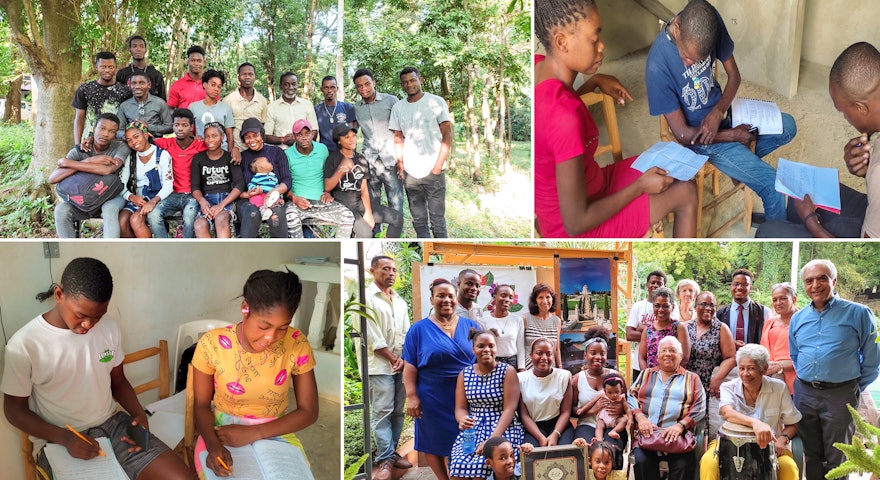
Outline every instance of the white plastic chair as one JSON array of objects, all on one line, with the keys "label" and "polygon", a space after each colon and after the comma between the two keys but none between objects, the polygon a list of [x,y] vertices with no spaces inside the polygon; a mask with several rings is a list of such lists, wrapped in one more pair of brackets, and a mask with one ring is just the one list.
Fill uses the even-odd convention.
[{"label": "white plastic chair", "polygon": [[[201,320],[197,320],[184,323],[179,326],[177,340],[174,352],[174,367],[172,371],[172,381],[174,383],[179,368],[180,358],[184,350],[197,342],[201,335],[211,330],[232,325],[232,323],[227,321],[214,319],[205,319]],[[171,386],[173,392],[175,387],[172,382]]]}]

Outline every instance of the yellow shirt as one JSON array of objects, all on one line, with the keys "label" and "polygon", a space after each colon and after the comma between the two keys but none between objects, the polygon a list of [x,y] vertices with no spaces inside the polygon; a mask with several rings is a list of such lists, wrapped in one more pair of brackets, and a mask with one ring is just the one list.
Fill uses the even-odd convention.
[{"label": "yellow shirt", "polygon": [[260,418],[279,417],[284,414],[287,408],[292,376],[306,373],[314,368],[315,360],[306,336],[296,328],[290,327],[282,339],[271,345],[266,351],[258,353],[248,353],[241,347],[233,325],[208,332],[199,339],[192,361],[193,366],[201,372],[213,376],[215,388],[213,400],[216,410],[235,416]]}]

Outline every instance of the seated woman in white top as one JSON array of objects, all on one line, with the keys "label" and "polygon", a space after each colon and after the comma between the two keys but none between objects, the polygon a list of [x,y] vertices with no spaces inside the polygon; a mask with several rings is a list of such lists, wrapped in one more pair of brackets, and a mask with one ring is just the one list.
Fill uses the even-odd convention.
[{"label": "seated woman in white top", "polygon": [[513,289],[510,285],[502,284],[496,287],[492,294],[492,312],[485,315],[478,322],[484,330],[494,329],[498,331],[497,344],[497,361],[507,363],[522,372],[525,368],[525,354],[523,349],[521,348],[524,336],[524,322],[518,315],[510,313],[510,308],[513,303],[514,295]]},{"label": "seated woman in white top", "polygon": [[[797,466],[789,449],[790,439],[797,434],[797,424],[803,416],[795,407],[785,382],[765,375],[770,359],[769,351],[763,346],[756,344],[746,344],[737,351],[736,355],[739,377],[721,384],[719,412],[725,421],[750,427],[754,432],[759,447],[763,448],[772,443],[776,452],[778,463],[778,480],[794,480],[800,478]],[[716,480],[720,477],[718,452],[718,439],[711,441],[700,462],[700,480]]]},{"label": "seated woman in white top", "polygon": [[547,338],[538,338],[532,343],[530,357],[534,368],[518,373],[521,397],[519,410],[522,423],[525,430],[525,442],[541,447],[573,443],[574,431],[570,421],[572,400],[571,373],[566,370],[552,367],[555,352],[552,344]]}]

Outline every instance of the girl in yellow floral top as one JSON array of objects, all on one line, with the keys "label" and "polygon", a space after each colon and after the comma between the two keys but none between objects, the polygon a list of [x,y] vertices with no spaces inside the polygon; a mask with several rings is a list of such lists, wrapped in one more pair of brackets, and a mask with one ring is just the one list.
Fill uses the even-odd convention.
[{"label": "girl in yellow floral top", "polygon": [[[300,302],[303,287],[295,273],[261,270],[251,274],[244,287],[241,305],[242,321],[235,325],[210,331],[199,340],[193,359],[194,416],[200,436],[195,449],[195,465],[201,479],[205,477],[198,454],[207,449],[205,465],[220,477],[230,476],[234,470],[233,459],[226,447],[244,446],[261,439],[273,439],[287,442],[296,446],[302,451],[302,445],[293,433],[314,423],[318,415],[318,396],[314,371],[315,361],[306,336],[289,324]],[[296,401],[296,409],[287,412],[291,383]]]}]

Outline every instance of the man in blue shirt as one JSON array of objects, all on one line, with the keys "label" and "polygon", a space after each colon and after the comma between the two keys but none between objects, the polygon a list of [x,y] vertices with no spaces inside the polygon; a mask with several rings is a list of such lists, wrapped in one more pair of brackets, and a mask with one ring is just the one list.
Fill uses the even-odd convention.
[{"label": "man in blue shirt", "polygon": [[833,292],[838,277],[835,265],[827,260],[817,259],[807,263],[801,270],[805,291],[812,301],[809,305],[793,315],[789,327],[790,354],[799,380],[794,383],[794,403],[803,416],[799,424],[799,434],[802,438],[806,459],[806,480],[823,480],[827,472],[845,460],[844,454],[832,445],[836,442],[850,443],[855,426],[845,404],[858,408],[860,392],[877,378],[880,364],[880,346],[876,343],[877,332],[872,311],[866,306],[842,299]]},{"label": "man in blue shirt", "polygon": [[[767,220],[785,220],[785,196],[775,191],[775,169],[760,158],[790,142],[796,133],[796,125],[791,115],[782,113],[783,133],[778,135],[756,135],[750,132],[750,125],[732,125],[730,115],[726,115],[739,87],[741,78],[733,54],[734,44],[717,10],[704,0],[696,0],[689,3],[656,37],[649,52],[646,67],[646,80],[650,115],[664,115],[677,141],[699,154],[709,156],[709,162],[735,181],[743,182],[762,199]],[[720,60],[729,78],[723,93],[715,78],[714,67],[716,59]],[[747,147],[753,140],[757,141],[754,153]]]},{"label": "man in blue shirt", "polygon": [[332,134],[333,130],[337,125],[344,124],[357,129],[358,125],[354,106],[349,103],[343,101],[337,100],[337,81],[335,77],[331,76],[327,76],[322,79],[321,87],[321,91],[324,96],[324,100],[314,105],[316,117],[318,122],[316,126],[318,130],[320,142],[327,148],[328,152],[332,152],[336,151],[338,147],[333,141]]}]

